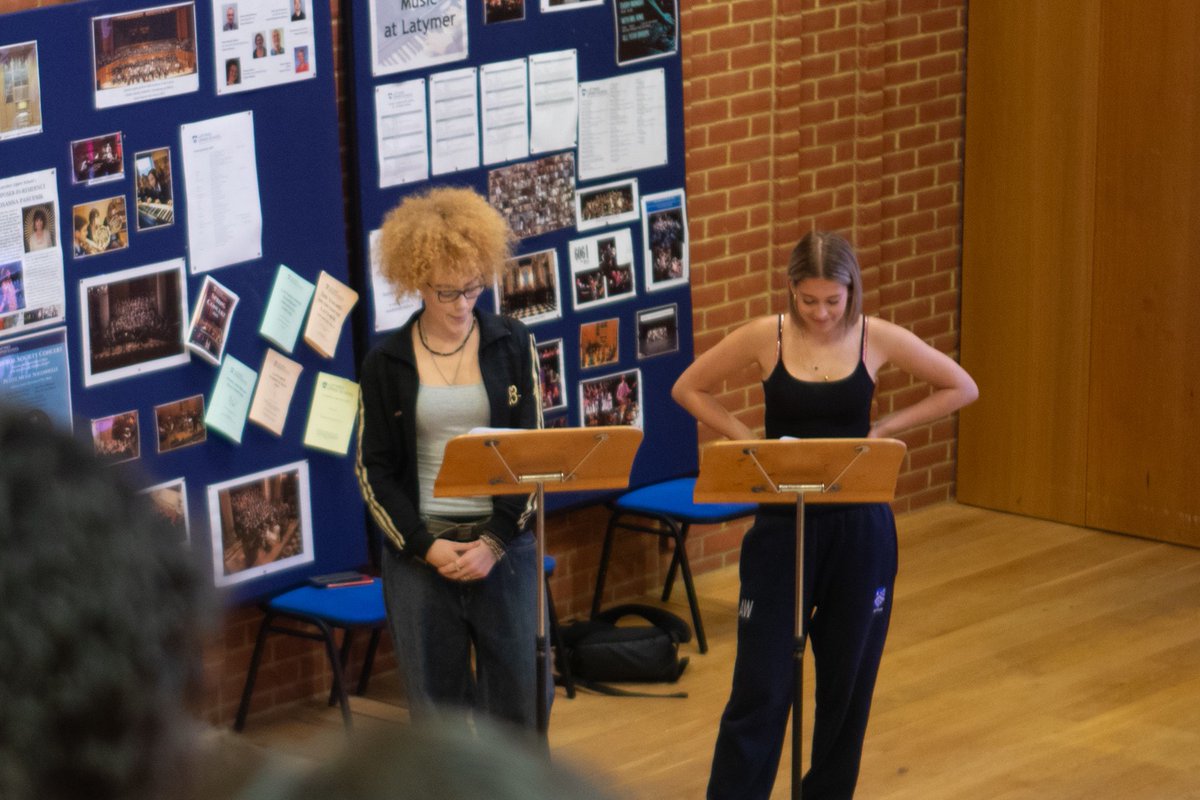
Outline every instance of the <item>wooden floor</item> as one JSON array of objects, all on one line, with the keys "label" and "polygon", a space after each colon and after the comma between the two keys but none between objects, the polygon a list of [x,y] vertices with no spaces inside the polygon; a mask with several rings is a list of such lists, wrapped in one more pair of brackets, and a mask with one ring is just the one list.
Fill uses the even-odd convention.
[{"label": "wooden floor", "polygon": [[[877,688],[857,797],[878,800],[1131,798],[1153,800],[1200,798],[1200,551],[971,508],[948,503],[900,517],[900,567],[891,632]],[[717,724],[728,691],[733,659],[737,597],[736,569],[701,576],[697,582],[711,648],[704,657],[685,645],[692,662],[677,688],[689,692],[688,700],[617,698],[584,693],[569,701],[560,687],[553,710],[550,737],[552,755],[626,797],[647,800],[703,797]],[[337,713],[318,702],[250,718],[246,739],[276,752],[308,760],[324,758],[341,727]],[[359,728],[404,723],[395,676],[380,676],[366,698],[353,700]],[[790,766],[786,747],[773,798],[789,797]],[[806,727],[811,724],[811,702],[806,702]],[[811,662],[804,685],[812,689]],[[670,605],[686,618],[685,605]]]}]

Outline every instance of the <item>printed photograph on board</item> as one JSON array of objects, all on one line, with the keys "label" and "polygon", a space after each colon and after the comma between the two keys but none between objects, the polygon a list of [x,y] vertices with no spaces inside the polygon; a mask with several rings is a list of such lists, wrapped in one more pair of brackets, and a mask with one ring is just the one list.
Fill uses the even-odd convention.
[{"label": "printed photograph on board", "polygon": [[5,314],[22,310],[26,307],[25,284],[22,265],[19,260],[0,264],[0,314]]},{"label": "printed photograph on board", "polygon": [[612,318],[604,320],[580,324],[580,368],[585,369],[616,363],[619,359],[619,318]]},{"label": "printed photograph on board", "polygon": [[679,351],[678,334],[678,308],[676,303],[666,306],[642,310],[637,313],[637,347],[639,360]]},{"label": "printed photograph on board", "polygon": [[484,7],[484,21],[487,25],[498,23],[523,20],[525,16],[525,0],[481,0]]},{"label": "printed photograph on board", "polygon": [[540,0],[540,10],[544,12],[567,11],[602,5],[606,0]]},{"label": "printed photograph on board", "polygon": [[157,436],[157,452],[161,454],[205,442],[207,437],[207,431],[204,420],[204,396],[200,394],[155,406],[154,411]]},{"label": "printed photograph on board", "polygon": [[186,309],[183,258],[84,279],[80,283],[80,300],[82,331],[84,383],[88,387],[186,363],[190,360],[183,336]]},{"label": "printed photograph on board", "polygon": [[190,536],[189,520],[185,479],[181,477],[143,489],[140,493],[147,497],[154,512],[166,522],[173,534],[173,538],[183,547],[188,543]]},{"label": "printed photograph on board", "polygon": [[632,298],[636,295],[633,264],[634,258],[631,233],[628,227],[588,238],[570,241],[568,245],[572,275],[574,308],[579,310],[592,306],[615,302]]},{"label": "printed photograph on board", "polygon": [[518,238],[526,238],[569,227],[575,224],[575,159],[573,153],[568,152],[489,171],[488,176],[488,202],[503,215]]},{"label": "printed photograph on board", "polygon": [[310,562],[314,559],[310,504],[308,462],[301,461],[210,485],[207,490],[215,582],[217,586],[231,585]]},{"label": "printed photograph on board", "polygon": [[140,458],[139,414],[135,409],[115,415],[91,420],[91,431],[95,454],[102,463],[113,464]]},{"label": "printed photograph on board", "polygon": [[640,370],[636,369],[581,381],[579,389],[581,414],[584,427],[615,425],[624,425],[643,428],[641,378]]},{"label": "printed photograph on board", "polygon": [[96,108],[101,109],[198,91],[199,86],[194,2],[159,6],[131,12],[94,17],[92,21],[92,35]]},{"label": "printed photograph on board", "polygon": [[498,280],[495,293],[497,313],[520,319],[527,324],[533,324],[562,317],[557,254],[553,248],[508,259]]},{"label": "printed photograph on board", "polygon": [[0,141],[40,133],[42,128],[40,77],[37,42],[32,41],[0,47]]},{"label": "printed photograph on board", "polygon": [[687,284],[689,280],[689,259],[686,210],[683,190],[674,190],[666,192],[643,196],[641,201],[643,227],[645,282],[647,291],[657,291]]},{"label": "printed photograph on board", "polygon": [[635,219],[639,216],[638,182],[636,178],[576,190],[577,217],[576,228],[581,231],[610,226]]},{"label": "printed photograph on board", "polygon": [[77,259],[124,249],[128,247],[128,237],[126,211],[126,202],[124,196],[115,196],[96,201],[75,205],[72,210],[73,224],[73,254]]},{"label": "printed photograph on board", "polygon": [[118,180],[124,177],[124,163],[123,134],[118,132],[70,142],[71,175],[73,184],[93,185]]},{"label": "printed photograph on board", "polygon": [[164,147],[149,150],[137,152],[134,157],[134,162],[136,177],[136,212],[137,228],[138,232],[174,225],[174,211],[170,149]]},{"label": "printed photograph on board", "polygon": [[55,204],[51,202],[45,202],[22,208],[24,252],[30,253],[55,247],[58,241],[57,232],[57,217],[55,211]]},{"label": "printed photograph on board", "polygon": [[563,351],[563,341],[562,338],[536,344],[539,363],[539,372],[543,411],[561,410],[567,408]]}]

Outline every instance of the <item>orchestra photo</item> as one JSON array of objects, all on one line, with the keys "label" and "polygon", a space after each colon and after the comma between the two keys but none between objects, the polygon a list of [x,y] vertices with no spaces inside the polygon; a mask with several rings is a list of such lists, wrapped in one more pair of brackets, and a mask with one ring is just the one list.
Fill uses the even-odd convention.
[{"label": "orchestra photo", "polygon": [[140,440],[138,426],[138,412],[134,410],[113,416],[92,420],[91,424],[93,445],[96,456],[104,463],[112,464],[140,458]]},{"label": "orchestra photo", "polygon": [[86,306],[85,310],[90,370],[93,376],[186,353],[182,339],[181,273],[177,270],[169,269],[160,273],[143,275],[124,280],[89,286],[86,290]]},{"label": "orchestra photo", "polygon": [[245,483],[218,491],[224,574],[228,576],[251,568],[270,564],[301,554],[304,548],[301,523],[299,487],[300,474],[293,470],[250,480]]},{"label": "orchestra photo", "polygon": [[154,407],[157,436],[157,452],[161,454],[173,450],[204,442],[207,437],[207,431],[204,421],[204,398],[202,394],[186,398]]},{"label": "orchestra photo", "polygon": [[192,2],[93,19],[96,93],[165,82],[197,74],[194,10]]}]

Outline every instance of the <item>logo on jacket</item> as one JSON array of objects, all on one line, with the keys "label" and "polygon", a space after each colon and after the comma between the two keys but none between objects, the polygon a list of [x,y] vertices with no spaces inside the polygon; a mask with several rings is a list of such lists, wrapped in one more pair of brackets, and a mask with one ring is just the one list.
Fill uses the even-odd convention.
[{"label": "logo on jacket", "polygon": [[508,388],[508,403],[509,407],[514,407],[519,403],[520,397],[517,387],[511,384]]},{"label": "logo on jacket", "polygon": [[881,614],[887,598],[887,591],[886,587],[880,587],[875,591],[873,614]]},{"label": "logo on jacket", "polygon": [[752,599],[744,598],[739,603],[738,617],[743,620],[749,621],[751,617],[754,602]]}]

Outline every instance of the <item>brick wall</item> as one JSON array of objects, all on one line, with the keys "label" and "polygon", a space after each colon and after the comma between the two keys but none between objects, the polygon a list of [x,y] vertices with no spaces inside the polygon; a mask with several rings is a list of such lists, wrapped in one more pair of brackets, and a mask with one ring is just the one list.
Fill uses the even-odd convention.
[{"label": "brick wall", "polygon": [[[946,353],[957,356],[966,0],[680,0],[695,347],[699,354],[751,317],[784,310],[786,257],[803,232],[815,227],[846,232],[856,245],[864,272],[866,310],[907,327]],[[587,613],[607,513],[592,507],[548,519],[548,550],[559,558],[552,588],[561,618]],[[952,498],[956,423],[943,420],[904,435],[910,450],[900,479],[897,512]],[[253,608],[232,611],[206,655],[203,716],[221,724],[232,720],[259,617]],[[253,706],[256,711],[324,691],[329,682],[322,655],[310,642],[275,638],[271,643]],[[617,541],[605,602],[660,587],[671,556],[649,536],[621,536]],[[744,524],[693,529],[688,554],[697,573],[736,562]],[[753,428],[763,425],[762,392],[755,377],[726,386],[720,400]],[[877,402],[879,414],[907,403],[925,391],[892,369],[880,374]],[[0,12],[57,4],[52,0],[0,0]],[[335,20],[340,0],[331,0]],[[391,665],[386,653],[379,669]]]}]

